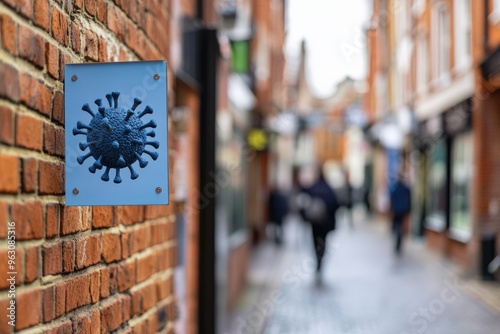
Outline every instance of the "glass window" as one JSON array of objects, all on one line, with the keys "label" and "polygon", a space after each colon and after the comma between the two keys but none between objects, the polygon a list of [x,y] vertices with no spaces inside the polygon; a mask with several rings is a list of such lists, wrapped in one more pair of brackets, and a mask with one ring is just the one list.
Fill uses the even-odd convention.
[{"label": "glass window", "polygon": [[459,69],[465,69],[470,67],[471,61],[471,13],[470,0],[455,0],[454,4],[455,20],[454,19],[455,27],[455,56],[456,62],[455,67]]},{"label": "glass window", "polygon": [[447,191],[446,186],[447,153],[446,142],[443,140],[438,140],[433,146],[430,155],[428,170],[427,199],[427,203],[428,213],[426,221],[426,225],[436,230],[444,230],[446,227],[446,215]]},{"label": "glass window", "polygon": [[434,60],[433,73],[433,78],[435,82],[440,84],[445,83],[449,80],[450,60],[450,20],[447,5],[443,2],[438,2],[435,6],[433,12],[433,27],[432,31],[433,41],[433,56]]},{"label": "glass window", "polygon": [[452,174],[450,198],[450,223],[451,231],[455,236],[467,240],[471,234],[470,197],[471,187],[473,150],[471,133],[467,133],[456,137],[453,142],[452,155]]},{"label": "glass window", "polygon": [[428,77],[428,55],[427,40],[425,36],[421,36],[418,41],[417,58],[418,67],[417,70],[417,91],[420,93],[424,93],[427,91]]}]

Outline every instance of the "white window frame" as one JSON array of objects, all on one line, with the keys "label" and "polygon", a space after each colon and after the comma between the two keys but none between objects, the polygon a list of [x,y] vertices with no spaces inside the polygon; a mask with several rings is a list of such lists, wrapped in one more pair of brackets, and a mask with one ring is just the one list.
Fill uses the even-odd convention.
[{"label": "white window frame", "polygon": [[428,46],[428,42],[426,36],[422,34],[418,37],[417,52],[417,91],[418,95],[422,95],[426,93],[428,89],[429,75],[429,63]]},{"label": "white window frame", "polygon": [[454,0],[454,18],[455,16],[454,24],[455,60],[455,72],[461,72],[470,69],[472,64],[471,45],[472,22],[471,19],[471,0]]},{"label": "white window frame", "polygon": [[450,20],[450,15],[448,7],[444,1],[439,1],[434,4],[432,11],[432,25],[431,30],[433,63],[432,66],[432,70],[433,86],[443,86],[450,82],[451,58],[451,43]]},{"label": "white window frame", "polygon": [[493,0],[493,7],[491,12],[488,17],[488,18],[492,24],[499,24],[500,22],[500,0]]}]

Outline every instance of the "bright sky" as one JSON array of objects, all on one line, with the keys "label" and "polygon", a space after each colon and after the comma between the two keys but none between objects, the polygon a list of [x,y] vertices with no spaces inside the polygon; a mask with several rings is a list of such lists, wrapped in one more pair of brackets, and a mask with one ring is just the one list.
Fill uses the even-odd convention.
[{"label": "bright sky", "polygon": [[307,62],[306,66],[309,86],[314,93],[321,97],[329,96],[333,91],[336,84],[342,80],[346,75],[356,79],[365,78],[367,66],[365,51],[366,44],[364,28],[368,21],[371,13],[371,0],[286,0],[287,12],[287,38],[285,49],[288,61],[292,68],[298,66],[300,51],[300,44],[302,40],[306,40],[307,56]]}]

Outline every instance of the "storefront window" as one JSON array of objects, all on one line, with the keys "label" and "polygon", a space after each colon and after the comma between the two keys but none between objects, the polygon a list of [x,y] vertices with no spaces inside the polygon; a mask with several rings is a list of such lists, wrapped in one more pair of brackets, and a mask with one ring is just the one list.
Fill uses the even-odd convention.
[{"label": "storefront window", "polygon": [[430,152],[430,156],[428,173],[427,196],[427,201],[428,215],[426,221],[426,226],[436,230],[441,231],[446,228],[446,204],[447,200],[446,183],[447,155],[446,142],[442,140],[435,143],[432,150]]},{"label": "storefront window", "polygon": [[450,225],[450,231],[453,236],[466,240],[471,236],[470,198],[472,171],[472,159],[473,155],[472,148],[472,135],[468,133],[456,137],[453,142],[452,155],[452,174],[450,200],[450,216],[451,220]]}]

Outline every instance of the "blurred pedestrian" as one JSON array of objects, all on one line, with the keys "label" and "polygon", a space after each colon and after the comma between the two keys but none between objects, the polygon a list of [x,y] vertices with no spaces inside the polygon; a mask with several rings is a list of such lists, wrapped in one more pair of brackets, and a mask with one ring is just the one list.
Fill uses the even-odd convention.
[{"label": "blurred pedestrian", "polygon": [[326,239],[329,232],[334,230],[336,226],[336,220],[335,216],[338,206],[338,202],[335,194],[333,190],[326,181],[323,173],[321,169],[318,169],[318,176],[316,182],[309,187],[304,189],[303,191],[309,198],[305,206],[302,211],[302,217],[312,225],[312,233],[317,262],[317,272],[320,273],[322,265],[322,262],[326,247]]},{"label": "blurred pedestrian", "polygon": [[274,226],[274,240],[277,245],[281,244],[283,240],[283,221],[287,215],[289,210],[289,200],[287,195],[277,187],[275,187],[270,191],[268,204],[269,206],[269,217],[271,222]]},{"label": "blurred pedestrian", "polygon": [[392,218],[392,226],[396,241],[395,244],[395,250],[396,254],[400,255],[402,250],[402,242],[404,230],[404,223],[411,210],[411,192],[409,188],[405,183],[402,175],[399,175],[398,179],[391,189],[390,195],[390,199]]}]

